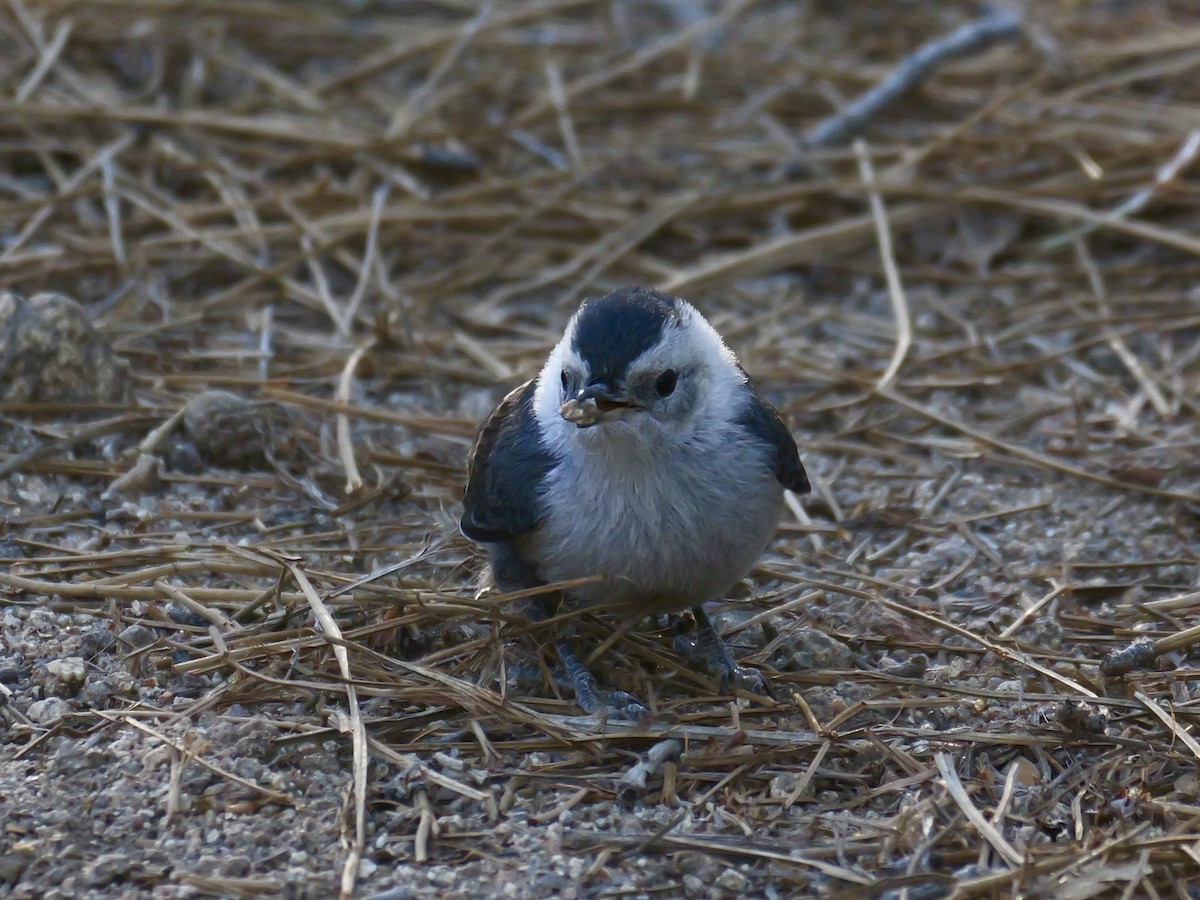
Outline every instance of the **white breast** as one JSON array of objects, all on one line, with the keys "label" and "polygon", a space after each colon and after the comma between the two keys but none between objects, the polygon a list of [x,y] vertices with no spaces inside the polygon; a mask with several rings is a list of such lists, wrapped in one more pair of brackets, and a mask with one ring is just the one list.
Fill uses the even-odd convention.
[{"label": "white breast", "polygon": [[576,602],[629,604],[648,613],[677,610],[722,596],[755,565],[775,533],[782,507],[782,490],[769,466],[767,449],[731,420],[703,435],[693,433],[685,444],[655,443],[623,422],[604,426],[603,440],[598,434],[575,446],[548,478],[542,495],[546,514],[540,529],[522,540],[521,555],[537,564],[540,576],[549,582],[600,575],[605,581],[578,590],[572,597]]}]

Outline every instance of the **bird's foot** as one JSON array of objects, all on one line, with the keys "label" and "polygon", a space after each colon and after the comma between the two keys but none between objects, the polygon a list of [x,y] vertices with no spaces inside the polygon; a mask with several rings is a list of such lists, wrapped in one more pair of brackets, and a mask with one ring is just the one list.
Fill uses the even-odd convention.
[{"label": "bird's foot", "polygon": [[506,678],[508,690],[523,694],[536,692],[543,684],[543,670],[535,664],[523,663],[509,663],[506,667]]},{"label": "bird's foot", "polygon": [[565,671],[567,682],[573,690],[578,703],[588,715],[631,721],[642,721],[650,718],[649,710],[633,695],[623,691],[602,691],[595,677],[575,655],[565,640],[555,646]]},{"label": "bird's foot", "polygon": [[702,609],[698,606],[692,609],[697,625],[695,640],[691,640],[685,635],[678,635],[675,641],[676,652],[716,678],[721,692],[728,693],[731,688],[761,695],[766,692],[766,685],[761,673],[756,669],[738,664]]}]

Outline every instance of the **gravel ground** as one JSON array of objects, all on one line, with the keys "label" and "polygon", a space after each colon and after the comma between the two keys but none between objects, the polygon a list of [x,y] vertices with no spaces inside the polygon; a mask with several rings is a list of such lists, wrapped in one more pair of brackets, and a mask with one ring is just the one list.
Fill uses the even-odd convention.
[{"label": "gravel ground", "polygon": [[[1195,122],[1195,11],[1185,2],[1049,4],[1015,37],[951,65],[873,123],[868,134],[888,217],[879,229],[857,153],[841,146],[798,157],[794,140],[925,42],[971,20],[973,4],[865,3],[853,20],[827,3],[505,5],[471,26],[457,4],[208,4],[193,17],[126,0],[101,6],[52,5],[36,20],[2,10],[5,96],[22,97],[0,129],[13,157],[0,182],[0,265],[12,287],[0,306],[0,894],[16,897],[691,897],[1196,896],[1199,838],[1196,621],[1200,308],[1187,122]],[[550,635],[483,587],[481,554],[455,530],[464,463],[477,423],[508,388],[534,373],[578,299],[629,282],[657,284],[695,300],[788,418],[817,489],[790,511],[754,576],[712,609],[742,662],[762,670],[771,696],[724,696],[671,650],[682,621],[647,622],[597,661],[600,679],[647,702],[648,724],[583,718],[538,651]],[[1072,233],[1156,181],[1136,220]],[[1122,677],[1099,663],[1140,637],[1158,643]],[[557,626],[585,645],[605,639],[612,622],[586,615]],[[888,288],[878,248],[890,236],[908,313]],[[906,323],[913,337],[894,380],[880,384]]]},{"label": "gravel ground", "polygon": [[[887,430],[921,437],[915,450],[896,441],[843,467],[834,452],[807,449],[807,464],[839,506],[836,518],[819,498],[809,501],[815,526],[788,524],[741,599],[720,606],[719,626],[735,629],[739,655],[771,673],[779,706],[743,700],[736,711],[672,669],[669,635],[641,637],[666,663],[631,662],[626,650],[600,665],[604,678],[652,699],[662,718],[639,738],[605,740],[594,725],[575,725],[577,741],[537,738],[503,716],[378,692],[362,705],[369,732],[391,748],[370,762],[365,853],[357,871],[360,896],[578,896],[621,893],[714,896],[835,889],[821,862],[870,873],[860,846],[896,844],[879,877],[914,858],[899,825],[908,817],[949,812],[925,762],[937,748],[959,747],[985,793],[1013,772],[1009,839],[1028,849],[1054,845],[1085,815],[1093,828],[1114,821],[1168,834],[1153,804],[1084,790],[1080,808],[1055,795],[1053,772],[1107,759],[1106,740],[1147,740],[1126,710],[1083,704],[1064,717],[1072,691],[935,624],[938,619],[995,640],[1053,585],[1070,589],[1024,621],[1014,645],[1065,677],[1099,689],[1095,665],[1118,633],[1136,634],[1131,609],[1150,598],[1185,593],[1197,580],[1184,506],[1028,466],[1001,463],[960,437],[935,437],[914,421],[888,417]],[[4,609],[0,666],[7,744],[0,780],[7,846],[1,873],[13,896],[331,896],[354,832],[344,698],[329,690],[329,653],[299,650],[262,661],[257,671],[286,685],[286,702],[242,671],[180,672],[178,663],[198,657],[211,625],[201,613],[228,606],[115,597],[90,601],[9,589]],[[399,490],[355,511],[332,516],[270,477],[204,464],[205,479],[248,482],[236,488],[189,481],[167,465],[153,484],[105,498],[106,482],[50,473],[17,473],[0,484],[0,499],[14,523],[43,523],[10,532],[3,551],[13,575],[131,585],[175,584],[184,597],[198,585],[269,584],[260,577],[213,576],[235,548],[304,546],[311,534],[333,534],[314,568],[371,572],[407,554],[349,551],[347,535],[368,545],[422,513],[432,549],[403,582],[447,592],[479,563],[438,511]],[[413,661],[433,658],[460,640],[478,639],[516,665],[522,647],[459,619],[423,621],[378,647]],[[657,775],[629,804],[617,789],[620,776],[673,722],[715,727],[714,737],[688,732],[669,787]],[[1160,800],[1189,808],[1200,788],[1187,761],[1170,753],[1154,763],[1154,784],[1171,784]],[[1033,387],[966,408],[940,404],[942,415],[1010,420],[1028,415]],[[62,457],[88,464],[120,459],[133,438],[95,441]],[[1069,411],[1037,416],[1026,445],[1048,446],[1071,428]],[[545,684],[524,699],[561,724],[575,721],[571,701],[554,701]],[[446,667],[498,689],[493,658]],[[806,448],[845,428],[800,414]],[[402,446],[402,428],[367,426],[357,439]],[[304,611],[277,602],[271,631],[304,624]],[[925,856],[929,870],[985,874],[991,869]],[[812,860],[798,869],[763,860],[794,848]],[[203,457],[185,432],[169,459]],[[828,754],[811,769],[821,738],[809,715],[831,735]],[[1196,474],[1179,466],[1171,486],[1187,490]],[[903,760],[918,768],[906,778],[882,777]],[[1103,690],[1115,702],[1134,690],[1112,681]],[[38,446],[12,432],[5,453]],[[446,441],[438,458],[461,461],[462,450]],[[61,525],[55,512],[79,509],[89,515]],[[764,622],[758,612],[807,597]],[[1186,706],[1188,678],[1171,689]],[[222,518],[247,509],[258,513],[251,521]],[[652,843],[667,825],[674,844]],[[1076,747],[1072,729],[1096,739]]]}]

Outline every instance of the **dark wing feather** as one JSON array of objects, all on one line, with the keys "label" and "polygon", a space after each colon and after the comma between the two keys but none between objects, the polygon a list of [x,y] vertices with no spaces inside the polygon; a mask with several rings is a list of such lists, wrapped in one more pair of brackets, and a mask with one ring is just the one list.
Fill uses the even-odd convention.
[{"label": "dark wing feather", "polygon": [[506,542],[535,529],[541,517],[539,488],[546,474],[554,466],[554,460],[541,444],[532,406],[536,381],[531,380],[508,394],[483,425],[468,461],[468,479],[464,495],[464,511],[460,524],[464,536],[480,542]]},{"label": "dark wing feather", "polygon": [[771,452],[771,464],[775,476],[782,486],[796,493],[808,493],[811,488],[794,439],[778,411],[758,394],[748,379],[746,385],[750,396],[749,403],[738,420],[753,435],[767,444]]}]

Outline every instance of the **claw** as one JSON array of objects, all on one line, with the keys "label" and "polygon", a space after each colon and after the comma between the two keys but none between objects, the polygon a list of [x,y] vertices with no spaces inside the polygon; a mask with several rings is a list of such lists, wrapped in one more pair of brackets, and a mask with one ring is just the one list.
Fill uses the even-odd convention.
[{"label": "claw", "polygon": [[607,713],[608,717],[636,722],[650,719],[649,709],[640,702],[635,696],[623,691],[612,691],[601,695],[604,708],[602,715]]},{"label": "claw", "polygon": [[724,694],[729,693],[731,688],[744,690],[751,693],[762,694],[766,692],[765,682],[759,670],[738,665],[700,606],[692,608],[697,625],[697,636],[694,642],[681,635],[676,638],[675,647],[680,654],[696,662],[705,670],[717,679],[720,692]]},{"label": "claw", "polygon": [[588,715],[632,721],[641,721],[650,718],[649,710],[634,696],[622,691],[602,692],[594,676],[575,655],[566,641],[556,643],[556,649],[565,670],[568,681],[574,691],[578,703]]},{"label": "claw", "polygon": [[756,668],[738,665],[734,667],[733,671],[729,673],[722,673],[720,679],[722,692],[728,693],[731,688],[759,695],[763,695],[767,693],[765,680],[761,672]]}]

